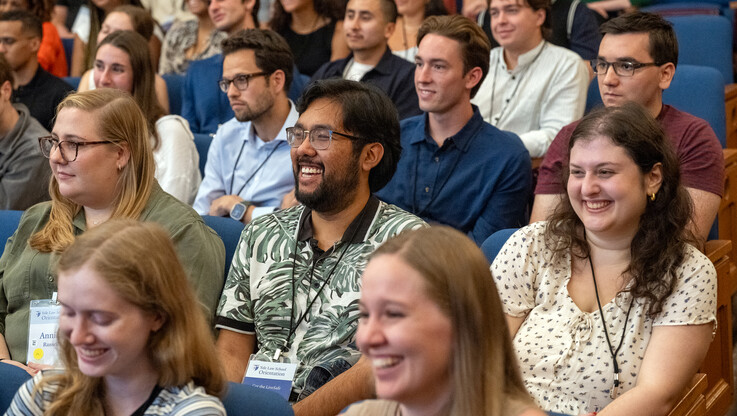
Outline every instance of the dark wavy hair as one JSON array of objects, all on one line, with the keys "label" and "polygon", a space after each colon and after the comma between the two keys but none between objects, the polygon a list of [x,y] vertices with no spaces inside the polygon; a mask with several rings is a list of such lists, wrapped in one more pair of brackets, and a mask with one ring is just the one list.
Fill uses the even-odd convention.
[{"label": "dark wavy hair", "polygon": [[[657,163],[662,165],[662,182],[654,201],[648,198],[645,210],[640,219],[639,227],[630,245],[631,261],[624,273],[630,275],[634,282],[629,290],[635,298],[643,298],[648,304],[648,313],[651,317],[660,313],[664,301],[673,292],[676,281],[676,270],[683,262],[686,245],[695,241],[693,234],[686,229],[693,210],[690,197],[680,182],[679,161],[663,129],[642,107],[634,103],[628,103],[619,107],[600,108],[585,116],[573,132],[568,148],[568,154],[577,141],[588,141],[601,136],[608,138],[617,146],[622,148],[638,167],[642,175],[649,173]],[[589,256],[589,247],[585,239],[583,224],[573,209],[567,192],[549,219],[545,232],[545,240],[554,257],[560,259],[568,253],[582,259]],[[565,162],[563,172],[563,187],[567,190],[569,166]]]},{"label": "dark wavy hair", "polygon": [[392,102],[383,91],[370,84],[341,79],[328,79],[314,82],[307,87],[297,104],[297,110],[301,115],[309,107],[311,103],[321,98],[325,98],[339,104],[342,110],[342,120],[343,128],[350,134],[358,137],[363,140],[351,140],[354,155],[360,153],[366,144],[373,143],[380,143],[383,147],[384,153],[380,163],[369,172],[369,186],[372,193],[376,192],[382,188],[389,182],[396,170],[401,152],[399,120],[397,110]]},{"label": "dark wavy hair", "polygon": [[[328,18],[332,21],[338,21],[343,19],[345,12],[345,8],[347,1],[339,0],[313,0],[313,7],[319,16]],[[291,22],[291,14],[286,12],[283,7],[280,0],[277,0],[272,3],[272,17],[269,23],[269,28],[282,35]]]}]

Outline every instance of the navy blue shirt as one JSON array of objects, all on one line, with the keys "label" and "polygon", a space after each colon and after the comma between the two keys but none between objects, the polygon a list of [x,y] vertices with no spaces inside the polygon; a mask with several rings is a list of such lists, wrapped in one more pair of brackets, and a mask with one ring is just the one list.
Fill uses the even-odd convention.
[{"label": "navy blue shirt", "polygon": [[[387,46],[384,54],[377,65],[362,77],[361,82],[371,83],[386,93],[395,105],[399,115],[399,120],[421,114],[414,84],[415,65],[393,54]],[[342,78],[346,67],[353,57],[353,52],[346,58],[326,63],[317,70],[310,81],[332,78]]]},{"label": "navy blue shirt", "polygon": [[427,130],[427,113],[401,121],[401,137],[402,151],[397,170],[390,182],[376,194],[381,199],[422,217],[425,221],[445,224],[464,232],[480,246],[489,235],[500,229],[518,227],[527,223],[527,203],[530,193],[532,170],[530,156],[519,137],[511,132],[502,131],[483,121],[477,107],[473,106],[474,115],[459,132],[445,140],[442,147],[438,146]]}]

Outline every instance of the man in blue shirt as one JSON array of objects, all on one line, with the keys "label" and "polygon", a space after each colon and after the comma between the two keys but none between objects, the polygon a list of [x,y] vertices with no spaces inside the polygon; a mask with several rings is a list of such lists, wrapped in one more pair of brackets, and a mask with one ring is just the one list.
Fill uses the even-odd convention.
[{"label": "man in blue shirt", "polygon": [[286,41],[273,31],[257,29],[248,29],[231,36],[223,42],[223,77],[218,86],[226,93],[235,117],[220,126],[209,149],[204,178],[195,200],[194,209],[202,215],[227,216],[246,223],[257,216],[270,213],[279,208],[282,197],[294,187],[294,179],[291,171],[290,147],[286,141],[286,128],[294,125],[298,118],[298,113],[286,93],[292,80],[293,56]]},{"label": "man in blue shirt", "polygon": [[498,129],[483,121],[476,106],[469,103],[488,71],[490,47],[488,39],[480,28],[467,19],[458,15],[429,17],[418,30],[419,51],[416,57],[415,84],[421,108],[425,114],[404,120],[401,124],[402,155],[395,176],[377,195],[385,201],[399,206],[431,222],[446,224],[465,232],[479,245],[491,234],[500,229],[520,226],[526,223],[526,207],[531,185],[531,161],[528,153],[518,136]]}]

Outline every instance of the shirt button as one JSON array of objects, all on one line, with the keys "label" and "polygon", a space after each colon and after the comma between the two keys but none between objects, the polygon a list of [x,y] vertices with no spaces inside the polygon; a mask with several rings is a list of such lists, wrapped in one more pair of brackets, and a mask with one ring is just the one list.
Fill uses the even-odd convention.
[{"label": "shirt button", "polygon": [[54,280],[54,277],[51,275],[48,276],[48,281],[51,282],[55,281]]},{"label": "shirt button", "polygon": [[318,282],[314,282],[313,284],[313,288],[318,289],[319,289],[319,285],[320,286]]},{"label": "shirt button", "polygon": [[425,191],[427,194],[430,190],[430,188],[429,187],[425,187]]},{"label": "shirt button", "polygon": [[437,164],[439,162],[439,158],[440,157],[436,156],[435,155],[434,160]]},{"label": "shirt button", "polygon": [[512,76],[511,79],[514,80],[516,79],[516,76]]}]

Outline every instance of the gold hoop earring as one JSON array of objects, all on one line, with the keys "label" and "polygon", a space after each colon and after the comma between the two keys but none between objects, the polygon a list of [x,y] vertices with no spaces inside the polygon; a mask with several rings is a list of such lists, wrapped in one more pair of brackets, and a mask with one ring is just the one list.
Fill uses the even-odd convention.
[{"label": "gold hoop earring", "polygon": [[650,196],[650,200],[653,201],[655,201],[656,197],[656,193],[652,193]]}]

